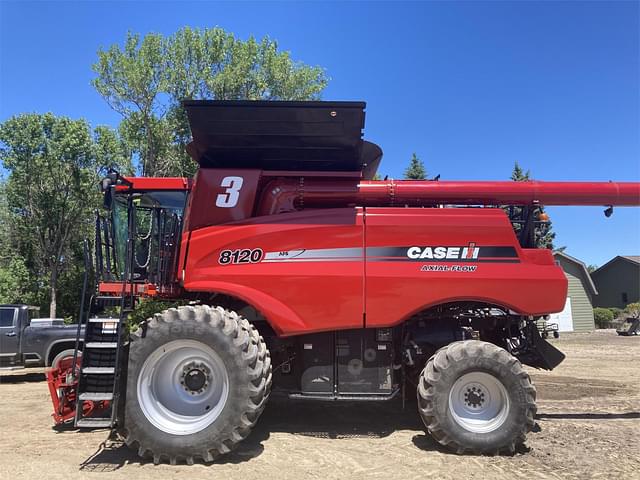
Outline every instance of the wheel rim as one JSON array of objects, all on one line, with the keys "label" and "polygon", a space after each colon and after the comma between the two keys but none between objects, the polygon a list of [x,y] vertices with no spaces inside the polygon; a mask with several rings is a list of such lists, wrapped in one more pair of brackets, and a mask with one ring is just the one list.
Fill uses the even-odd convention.
[{"label": "wheel rim", "polygon": [[456,423],[466,430],[476,433],[487,433],[497,430],[505,421],[509,411],[509,399],[506,389],[500,380],[493,375],[483,372],[471,372],[461,376],[452,387],[449,397],[449,410]]},{"label": "wheel rim", "polygon": [[137,387],[138,400],[143,413],[152,424],[164,432],[177,435],[187,435],[201,431],[214,422],[219,416],[227,401],[229,389],[229,379],[224,363],[217,353],[207,345],[195,340],[177,340],[168,343],[157,349],[146,359],[138,376]]}]

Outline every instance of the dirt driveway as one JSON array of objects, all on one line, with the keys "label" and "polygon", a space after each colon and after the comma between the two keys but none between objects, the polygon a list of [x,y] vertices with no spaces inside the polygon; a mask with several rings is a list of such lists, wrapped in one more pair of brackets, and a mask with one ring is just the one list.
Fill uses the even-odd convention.
[{"label": "dirt driveway", "polygon": [[530,434],[525,449],[513,456],[486,457],[469,455],[456,456],[440,448],[424,433],[412,402],[402,412],[400,403],[373,405],[346,405],[307,403],[271,402],[253,433],[236,452],[217,465],[155,465],[140,461],[136,454],[117,441],[109,440],[106,430],[81,431],[52,429],[49,398],[42,371],[16,372],[0,377],[0,479],[31,478],[126,478],[135,479],[158,478],[288,479],[319,478],[449,479],[540,478],[640,478],[640,338],[622,338],[610,330],[595,333],[566,335],[554,342],[567,354],[567,360],[553,372],[531,372],[538,390],[539,406],[536,432]]}]

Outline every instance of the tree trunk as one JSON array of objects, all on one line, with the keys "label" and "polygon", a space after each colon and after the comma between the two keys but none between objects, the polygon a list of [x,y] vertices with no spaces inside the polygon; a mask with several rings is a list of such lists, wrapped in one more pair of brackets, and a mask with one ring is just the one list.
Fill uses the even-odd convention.
[{"label": "tree trunk", "polygon": [[155,159],[155,147],[149,119],[145,113],[145,118],[144,122],[145,126],[147,142],[147,148],[148,148],[146,157],[143,161],[143,176],[153,176],[155,173],[156,162]]},{"label": "tree trunk", "polygon": [[51,298],[50,299],[50,305],[49,318],[56,318],[56,310],[57,304],[56,306],[57,284],[57,270],[54,266],[51,273],[50,294]]}]

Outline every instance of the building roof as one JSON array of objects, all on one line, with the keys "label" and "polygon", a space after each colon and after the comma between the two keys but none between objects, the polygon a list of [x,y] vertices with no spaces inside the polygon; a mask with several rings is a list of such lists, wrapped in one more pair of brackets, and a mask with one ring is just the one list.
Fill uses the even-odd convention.
[{"label": "building roof", "polygon": [[561,257],[577,265],[581,269],[583,273],[583,277],[586,278],[586,286],[590,289],[592,294],[597,295],[598,292],[592,279],[584,262],[563,252],[557,251],[552,254],[556,257]]},{"label": "building roof", "polygon": [[636,255],[632,256],[617,256],[612,259],[591,273],[592,276],[597,274],[617,261],[622,260],[626,262],[629,262],[637,266],[640,266],[640,255]]}]

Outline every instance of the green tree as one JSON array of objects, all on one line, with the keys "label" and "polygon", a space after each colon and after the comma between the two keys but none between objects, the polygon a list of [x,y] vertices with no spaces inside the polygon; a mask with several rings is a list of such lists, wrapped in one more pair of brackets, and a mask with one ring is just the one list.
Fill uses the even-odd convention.
[{"label": "green tree", "polygon": [[[74,296],[77,305],[77,287],[81,263],[81,240],[89,235],[93,228],[92,211],[99,203],[97,184],[99,173],[108,166],[126,170],[127,160],[116,133],[102,126],[92,132],[86,121],[46,114],[25,114],[13,117],[0,125],[0,159],[8,175],[2,189],[2,204],[6,206],[0,217],[0,221],[7,226],[10,234],[0,237],[2,252],[10,252],[14,259],[0,258],[0,293],[6,298],[10,297],[27,303],[48,301],[50,316],[55,317],[58,313],[59,284],[66,285],[64,295]],[[70,300],[64,310],[74,307]],[[19,290],[28,285],[29,292]]]},{"label": "green tree", "polygon": [[613,319],[616,320],[620,317],[624,310],[622,308],[614,307],[609,307],[608,309],[610,310],[613,316]]},{"label": "green tree", "polygon": [[14,233],[14,226],[7,202],[6,189],[6,183],[3,179],[0,185],[0,303],[16,303],[39,304],[32,292],[37,291],[34,285],[34,281],[25,259],[16,247],[17,239]]},{"label": "green tree", "polygon": [[404,179],[422,180],[427,179],[427,172],[424,165],[423,161],[413,152],[409,165],[406,169],[404,173]]},{"label": "green tree", "polygon": [[602,308],[596,307],[598,308],[594,308],[594,320],[597,328],[603,329],[605,328],[609,328],[611,323],[614,319],[614,314],[607,308]]},{"label": "green tree", "polygon": [[640,303],[637,302],[633,303],[628,303],[624,310],[624,313],[632,317],[636,318],[640,317]]},{"label": "green tree", "polygon": [[594,264],[590,264],[587,266],[587,270],[589,274],[590,274],[597,270],[598,268],[598,266]]},{"label": "green tree", "polygon": [[252,37],[244,42],[220,28],[196,29],[186,27],[167,37],[151,33],[143,37],[129,32],[123,46],[113,45],[107,49],[98,51],[98,61],[92,66],[96,75],[93,85],[111,107],[123,117],[119,132],[137,159],[139,174],[152,176],[191,175],[195,170],[195,165],[185,152],[190,135],[185,113],[179,101],[186,99],[306,100],[319,98],[328,81],[323,69],[309,66],[293,60],[288,51],[278,51],[278,43],[266,37],[259,41]]},{"label": "green tree", "polygon": [[3,180],[0,184],[0,303],[38,303],[32,294],[33,288],[33,279],[24,258],[20,254],[15,247],[16,243],[11,216],[7,202],[6,185]]},{"label": "green tree", "polygon": [[530,172],[528,169],[525,173],[523,170],[520,166],[516,160],[511,176],[511,180],[516,181],[526,181],[530,180]]},{"label": "green tree", "polygon": [[[40,304],[39,300],[34,292],[33,279],[23,258],[14,252],[14,256],[9,259],[5,253],[0,260],[0,303],[6,304],[11,303]],[[4,251],[4,244],[2,246]]]},{"label": "green tree", "polygon": [[[553,233],[551,221],[546,224],[538,225],[535,230],[536,245],[541,248],[547,248],[554,249],[555,231]],[[516,161],[511,176],[511,180],[516,181],[528,181],[532,180],[530,170],[524,171]],[[541,214],[545,213],[544,207],[540,206],[535,208],[533,213],[535,218],[538,218]],[[522,214],[522,207],[513,207],[512,209],[514,217]],[[520,231],[521,226],[515,223],[516,234]],[[556,250],[558,251],[562,251],[567,247],[561,247]]]},{"label": "green tree", "polygon": [[118,132],[106,126],[97,126],[93,133],[93,146],[97,169],[97,173],[103,176],[110,170],[114,169],[125,175],[132,175],[134,172],[132,161],[132,154],[131,150],[118,133]]}]

